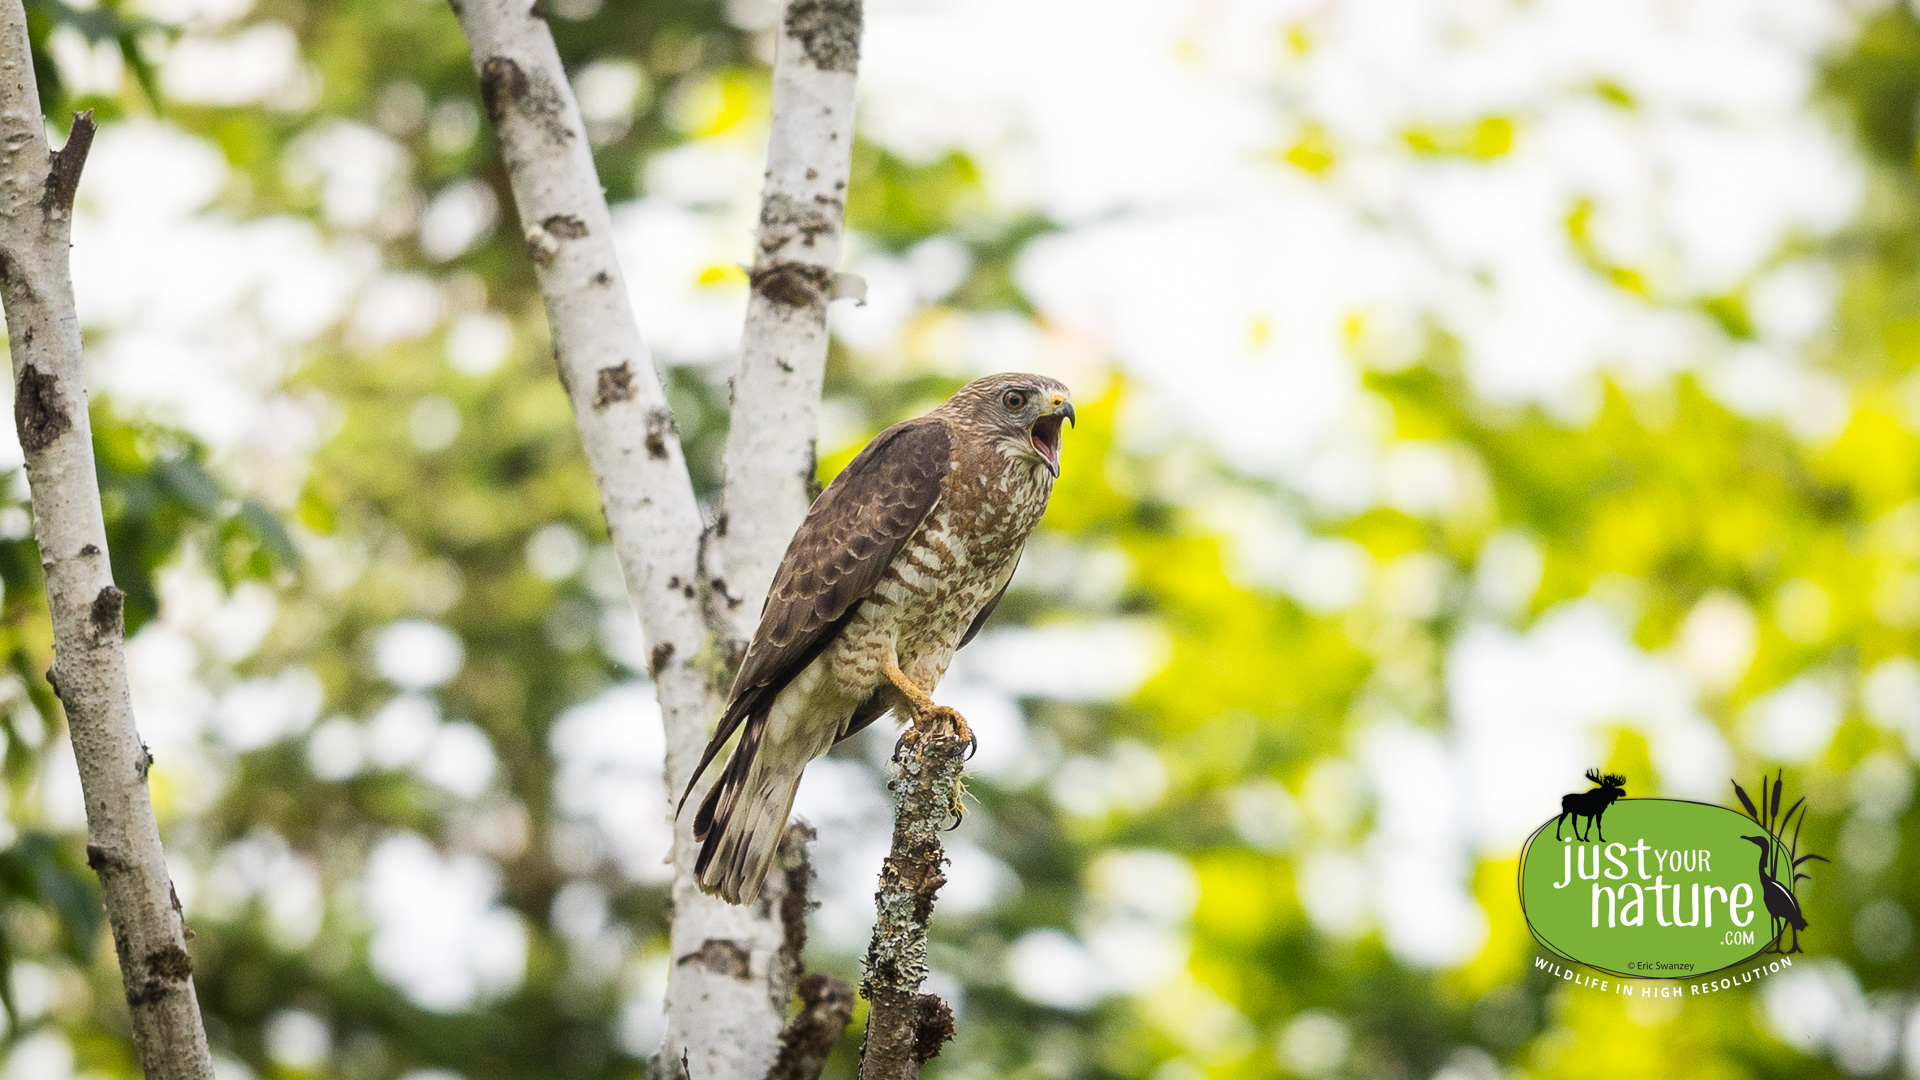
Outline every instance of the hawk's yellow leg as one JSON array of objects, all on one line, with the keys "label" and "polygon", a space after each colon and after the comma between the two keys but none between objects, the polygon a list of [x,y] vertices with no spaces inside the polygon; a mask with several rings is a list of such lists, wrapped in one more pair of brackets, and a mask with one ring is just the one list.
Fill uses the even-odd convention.
[{"label": "hawk's yellow leg", "polygon": [[906,703],[914,733],[922,738],[939,725],[948,725],[954,733],[966,746],[970,757],[976,740],[965,720],[957,710],[935,703],[929,695],[902,672],[894,662],[888,661],[883,668],[883,674],[896,692]]}]

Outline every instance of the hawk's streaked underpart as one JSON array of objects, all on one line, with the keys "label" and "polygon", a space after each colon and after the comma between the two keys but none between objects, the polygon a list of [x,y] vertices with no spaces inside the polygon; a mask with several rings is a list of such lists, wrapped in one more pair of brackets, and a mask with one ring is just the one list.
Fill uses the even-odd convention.
[{"label": "hawk's streaked underpart", "polygon": [[695,865],[702,888],[737,904],[757,898],[780,843],[804,766],[891,708],[917,724],[958,717],[929,698],[958,649],[974,637],[1001,597],[1058,475],[1062,424],[1075,418],[1069,391],[1056,380],[1029,374],[1001,374],[973,381],[933,412],[882,431],[817,498],[784,555],[726,708],[687,791],[737,730],[740,738],[716,783],[698,806],[692,835],[703,842]]}]

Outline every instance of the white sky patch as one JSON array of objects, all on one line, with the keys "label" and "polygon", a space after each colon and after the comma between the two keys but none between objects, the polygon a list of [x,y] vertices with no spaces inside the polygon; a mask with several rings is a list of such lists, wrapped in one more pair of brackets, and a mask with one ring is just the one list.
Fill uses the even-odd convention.
[{"label": "white sky patch", "polygon": [[73,1080],[75,1060],[71,1047],[59,1031],[43,1029],[18,1040],[8,1054],[0,1074],[6,1080]]},{"label": "white sky patch", "polygon": [[196,745],[215,701],[212,691],[196,678],[200,652],[188,635],[160,621],[154,621],[143,628],[127,642],[128,680],[142,736],[160,759],[171,765],[180,755]]},{"label": "white sky patch", "polygon": [[1347,1060],[1352,1044],[1352,1036],[1347,1023],[1331,1010],[1311,1009],[1295,1014],[1280,1030],[1274,1048],[1275,1059],[1292,1071],[1307,1077],[1322,1077],[1332,1075]]},{"label": "white sky patch", "polygon": [[394,769],[417,763],[433,744],[440,727],[440,711],[436,700],[424,694],[408,693],[399,695],[387,702],[370,717],[365,729],[366,759],[380,767]]},{"label": "white sky patch", "polygon": [[179,25],[218,26],[232,22],[249,12],[253,6],[253,0],[138,0],[129,7],[156,20]]},{"label": "white sky patch", "polygon": [[1201,895],[1198,877],[1185,860],[1167,851],[1148,849],[1111,849],[1096,857],[1087,870],[1085,909],[1080,920],[1082,937],[1103,970],[1093,989],[1136,994],[1150,994],[1184,974],[1191,936],[1190,919]]},{"label": "white sky patch", "polygon": [[324,1062],[332,1048],[331,1030],[323,1019],[306,1010],[284,1010],[269,1017],[263,1033],[268,1055],[275,1063],[296,1070],[312,1070]]},{"label": "white sky patch", "polygon": [[[188,431],[212,447],[214,463],[229,482],[277,507],[292,504],[305,480],[306,456],[323,438],[325,402],[310,393],[286,395],[280,385],[296,359],[294,350],[339,321],[369,267],[368,252],[325,241],[314,223],[286,215],[239,222],[213,204],[230,177],[218,147],[154,121],[135,119],[105,127],[95,142],[76,208],[72,262],[78,314],[89,337],[89,388],[129,411]],[[0,459],[18,445],[9,434],[0,437]]]},{"label": "white sky patch", "polygon": [[375,929],[369,952],[375,972],[424,1009],[445,1013],[465,1010],[481,999],[512,991],[523,977],[526,955],[526,930],[516,913],[496,904],[500,889],[499,872],[487,859],[467,852],[443,857],[419,835],[402,832],[380,841],[367,862],[365,904]]},{"label": "white sky patch", "polygon": [[1462,963],[1478,955],[1489,934],[1488,919],[1471,894],[1471,869],[1463,794],[1456,786],[1454,756],[1441,733],[1395,723],[1379,725],[1361,735],[1359,756],[1377,797],[1376,827],[1366,843],[1364,860],[1372,882],[1373,900],[1387,946],[1400,958],[1421,967],[1444,967]]},{"label": "white sky patch", "polygon": [[[874,918],[873,897],[881,864],[888,850],[892,826],[892,806],[878,771],[854,761],[828,756],[807,765],[794,805],[794,815],[814,826],[820,834],[811,854],[817,874],[815,898],[820,905],[812,920],[824,944],[849,954],[862,948],[868,939]],[[960,830],[970,831],[968,819],[963,819]],[[946,842],[958,839],[950,832]]]},{"label": "white sky patch", "polygon": [[262,829],[221,849],[197,885],[186,891],[183,901],[217,919],[234,919],[248,903],[259,901],[265,913],[267,928],[276,945],[289,949],[300,949],[311,943],[322,925],[325,909],[318,870],[306,857],[291,850],[281,837]]},{"label": "white sky patch", "polygon": [[670,879],[670,867],[664,862],[672,840],[663,776],[664,732],[659,705],[649,685],[629,682],[562,713],[550,731],[550,746],[558,762],[554,787],[556,806],[565,819],[589,826],[616,866],[631,880],[658,884]]},{"label": "white sky patch", "polygon": [[1611,725],[1631,729],[1646,736],[1662,793],[1684,797],[1719,798],[1733,761],[1724,737],[1697,711],[1693,683],[1669,659],[1641,650],[1613,616],[1594,601],[1573,601],[1549,610],[1524,635],[1485,624],[1468,626],[1452,644],[1446,666],[1452,744],[1464,810],[1460,820],[1479,851],[1510,855],[1532,829],[1553,813],[1563,793],[1583,787],[1583,772],[1600,764],[1609,747],[1603,736]]},{"label": "white sky patch", "polygon": [[448,185],[432,198],[422,216],[419,225],[419,237],[422,249],[431,258],[445,262],[461,255],[485,237],[492,228],[498,216],[498,200],[489,186],[479,180],[462,180]]},{"label": "white sky patch", "polygon": [[1096,957],[1082,944],[1059,929],[1037,929],[1026,933],[1010,945],[1005,959],[1006,973],[1016,993],[1032,1002],[1065,1010],[1076,1011],[1090,1007],[1108,994],[1105,971]]},{"label": "white sky patch", "polygon": [[1158,671],[1167,658],[1169,647],[1164,630],[1151,622],[1140,620],[1111,620],[1097,623],[1011,628],[985,631],[970,647],[969,668],[1010,694],[1073,701],[1115,700],[1129,695]]},{"label": "white sky patch", "polygon": [[443,308],[443,299],[439,288],[432,279],[420,274],[381,273],[368,284],[352,317],[350,325],[351,334],[356,343],[370,349],[397,342],[417,339],[426,335],[438,324]]},{"label": "white sky patch", "polygon": [[1851,969],[1831,958],[1795,958],[1795,967],[1765,980],[1760,995],[1766,1024],[1777,1039],[1803,1054],[1828,1054],[1849,1074],[1862,1076],[1879,1073],[1892,1063],[1898,1052],[1902,1020],[1902,1003],[1893,997],[1865,995]]},{"label": "white sky patch", "polygon": [[214,732],[236,751],[256,750],[280,739],[303,734],[319,716],[323,704],[324,690],[317,676],[307,668],[291,668],[277,675],[244,680],[225,690],[218,699],[211,717]]},{"label": "white sky patch", "polygon": [[1055,804],[1070,815],[1095,820],[1110,814],[1142,814],[1157,805],[1168,789],[1169,779],[1165,764],[1150,746],[1131,738],[1114,741],[1104,754],[1074,754],[1063,760],[1051,773],[1048,790]]},{"label": "white sky patch", "polygon": [[413,690],[422,690],[443,684],[458,673],[464,662],[464,646],[456,635],[439,624],[423,620],[403,620],[389,625],[377,633],[373,645],[375,665],[380,674],[402,688]]},{"label": "white sky patch", "polygon": [[618,1025],[618,1040],[629,1055],[637,1059],[643,1059],[657,1052],[665,1032],[665,996],[669,965],[668,955],[664,951],[645,954],[630,961],[624,980],[625,994]]},{"label": "white sky patch", "polygon": [[373,224],[381,211],[403,192],[407,158],[399,144],[371,127],[343,120],[330,120],[303,134],[288,147],[282,169],[289,183],[299,187],[319,185],[323,218],[332,225],[347,228],[362,228]]},{"label": "white sky patch", "polygon": [[[1588,414],[1603,371],[1640,384],[1716,360],[1729,341],[1685,302],[1742,288],[1790,236],[1835,230],[1856,207],[1863,182],[1843,143],[1807,103],[1817,56],[1847,25],[1841,6],[1780,3],[1671,5],[1637,0],[1596,9],[1573,0],[1521,5],[1392,0],[1316,5],[1238,0],[1214,4],[1059,2],[1037,12],[1008,0],[894,0],[873,5],[863,50],[862,123],[867,136],[916,161],[959,147],[979,159],[996,202],[1039,209],[1067,226],[1027,247],[1018,276],[1049,321],[1097,343],[1243,469],[1280,475],[1309,495],[1366,498],[1364,477],[1317,485],[1314,459],[1347,444],[1367,344],[1432,324],[1461,338],[1472,388],[1492,401],[1538,402],[1571,419]],[[1512,149],[1490,160],[1422,158],[1407,146],[1408,130],[1457,134],[1492,116],[1509,125]],[[1805,439],[1829,438],[1851,406],[1804,370],[1793,384],[1814,391],[1770,405]],[[1770,339],[1803,339],[1830,303],[1830,290],[1761,278],[1754,299],[1788,309]],[[858,350],[888,351],[907,313],[881,308],[836,313],[836,325]],[[1642,276],[1645,298],[1589,269],[1565,222],[1583,204],[1594,249]],[[1325,131],[1335,166],[1318,177],[1279,160],[1314,124]],[[995,31],[1009,18],[1035,29],[1016,42]],[[1608,104],[1591,88],[1615,86],[1634,106]],[[1296,54],[1282,44],[1293,27],[1312,45]]]},{"label": "white sky patch", "polygon": [[750,258],[749,246],[740,239],[751,236],[750,219],[735,222],[734,215],[687,208],[660,197],[614,207],[615,241],[636,315],[658,360],[664,363],[715,363],[732,359],[737,351],[746,306],[747,280],[736,266]]},{"label": "white sky patch", "polygon": [[1832,679],[1811,675],[1797,678],[1751,703],[1741,717],[1741,728],[1748,742],[1769,760],[1801,765],[1809,763],[1825,751],[1839,727],[1844,707],[1840,689]]},{"label": "white sky patch", "polygon": [[499,369],[509,356],[513,340],[511,324],[499,316],[485,313],[468,313],[454,319],[449,328],[446,341],[447,358],[451,366],[462,374],[474,377],[486,376]]},{"label": "white sky patch", "polygon": [[1688,672],[1705,691],[1725,692],[1747,673],[1758,644],[1759,624],[1750,607],[1741,598],[1725,590],[1711,590],[1698,601],[1682,622],[1678,635],[1678,656]]},{"label": "white sky patch", "polygon": [[546,581],[561,581],[580,571],[587,553],[586,540],[575,527],[563,522],[553,522],[542,526],[533,532],[526,545],[526,554],[529,567],[536,576]]},{"label": "white sky patch", "polygon": [[118,41],[111,39],[91,43],[75,25],[64,23],[56,26],[47,36],[46,45],[56,64],[64,90],[76,98],[97,94],[107,96],[118,94],[125,76],[125,65]]},{"label": "white sky patch", "polygon": [[56,737],[40,759],[40,810],[44,825],[57,830],[80,831],[86,827],[86,805],[70,740],[64,737]]},{"label": "white sky patch", "polygon": [[1877,726],[1903,735],[1910,755],[1920,756],[1920,663],[1908,656],[1897,656],[1881,662],[1863,676],[1861,688],[1861,702],[1869,720]]},{"label": "white sky patch", "polygon": [[421,777],[460,798],[473,799],[486,789],[496,771],[497,759],[484,732],[471,722],[455,722],[440,726],[416,770]]},{"label": "white sky patch", "polygon": [[291,29],[279,22],[257,23],[228,37],[185,36],[168,49],[159,70],[162,90],[169,101],[232,107],[265,101],[285,94],[298,77],[301,63],[298,43]]}]

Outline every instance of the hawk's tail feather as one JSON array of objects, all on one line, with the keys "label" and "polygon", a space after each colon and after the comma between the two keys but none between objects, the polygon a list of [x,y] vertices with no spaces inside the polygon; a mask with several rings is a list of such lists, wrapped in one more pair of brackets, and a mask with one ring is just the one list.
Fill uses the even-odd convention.
[{"label": "hawk's tail feather", "polygon": [[[739,741],[712,787],[708,790],[697,808],[692,828],[694,839],[708,841],[717,821],[723,831],[742,784],[758,755],[763,724],[746,724]],[[697,867],[703,869],[711,847],[710,843],[703,847]]]},{"label": "hawk's tail feather", "polygon": [[757,898],[777,857],[802,771],[759,759],[756,746],[744,742],[750,735],[757,744],[757,734],[751,727],[723,773],[702,803],[695,821],[695,836],[703,842],[694,866],[701,888],[737,905]]}]

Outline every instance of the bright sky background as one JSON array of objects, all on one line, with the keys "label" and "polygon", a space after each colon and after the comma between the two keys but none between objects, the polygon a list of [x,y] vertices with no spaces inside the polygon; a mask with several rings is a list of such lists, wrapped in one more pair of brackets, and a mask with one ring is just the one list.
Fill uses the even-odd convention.
[{"label": "bright sky background", "polygon": [[[1776,260],[1783,243],[1837,229],[1861,200],[1862,171],[1808,101],[1816,57],[1850,25],[1839,0],[1139,0],[869,0],[860,122],[864,136],[918,161],[961,147],[983,165],[996,213],[1041,212],[1063,225],[1022,254],[1017,273],[1042,318],[968,314],[938,306],[966,271],[964,248],[938,238],[896,258],[852,238],[849,265],[869,281],[869,303],[835,308],[834,329],[865,364],[973,374],[1020,367],[1059,374],[1092,397],[1119,367],[1156,407],[1122,416],[1121,441],[1147,449],[1190,437],[1330,516],[1384,504],[1428,516],[1479,496],[1481,477],[1448,448],[1390,439],[1362,373],[1406,365],[1427,327],[1457,336],[1472,389],[1491,402],[1537,403],[1572,422],[1593,414],[1602,374],[1646,386],[1692,369],[1722,402],[1816,443],[1838,433],[1850,413],[1847,386],[1801,361],[1833,306],[1833,277],[1818,262]],[[152,120],[104,129],[83,182],[73,264],[95,386],[205,439],[237,482],[282,506],[298,492],[306,456],[329,432],[328,405],[278,389],[298,345],[339,324],[369,346],[453,326],[448,362],[478,376],[505,357],[508,329],[442,281],[384,271],[370,240],[400,216],[449,259],[505,220],[484,188],[405,191],[401,147],[375,128],[339,122],[314,131],[284,168],[322,191],[329,233],[298,219],[238,221],[210,208],[227,172],[215,148]],[[1381,798],[1372,834],[1355,846],[1298,851],[1306,913],[1334,935],[1376,928],[1403,961],[1442,968],[1476,956],[1489,928],[1466,885],[1479,858],[1510,856],[1567,776],[1595,759],[1604,724],[1643,732],[1667,793],[1717,796],[1733,752],[1694,703],[1752,655],[1754,614],[1730,596],[1696,609],[1674,651],[1642,650],[1600,597],[1562,605],[1520,631],[1493,617],[1452,641],[1446,661],[1447,730],[1380,716],[1294,793],[1276,785],[1242,791],[1248,842],[1287,850],[1301,817],[1339,821],[1370,790]],[[400,766],[469,796],[489,782],[494,759],[476,728],[440,714],[430,691],[460,669],[460,643],[431,622],[394,625],[378,640],[378,662],[404,692],[370,720],[322,717],[316,680],[300,671],[215,690],[202,676],[254,649],[275,612],[271,595],[246,588],[229,600],[187,572],[168,581],[164,615],[131,645],[142,730],[181,782],[180,810],[211,798],[233,753],[311,729],[309,757],[321,775]],[[630,287],[660,361],[726,368],[738,339],[744,283],[709,271],[743,262],[756,209],[764,129],[748,123],[660,156],[648,166],[646,198],[614,209]],[[363,887],[377,970],[427,1008],[457,1008],[519,981],[525,940],[484,851],[446,855],[403,833],[379,844]],[[1182,978],[1193,872],[1166,852],[1114,851],[1103,860],[1081,926],[1016,942],[1008,976],[1031,999],[1072,1009],[1114,994],[1155,994]],[[1163,649],[1152,624],[1118,622],[983,635],[941,691],[982,734],[976,770],[1005,784],[1045,782],[1016,698],[1040,685],[1093,701],[1127,696]],[[657,710],[639,682],[568,712],[553,732],[563,813],[637,881],[664,875]],[[1341,612],[1389,577],[1420,604],[1422,566],[1384,567],[1275,502],[1223,499],[1203,510],[1236,544],[1242,578],[1324,612]],[[246,20],[248,0],[147,0],[154,15],[190,26],[161,73],[179,100],[296,102],[312,92],[285,27]],[[864,942],[886,813],[875,771],[833,760],[810,770],[799,809],[823,826],[821,940],[846,951]],[[317,876],[271,836],[179,876],[183,899],[216,908],[266,894],[279,933],[313,934]],[[1804,762],[1823,750],[1840,717],[1840,689],[1803,680],[1757,704],[1740,733],[1769,760]],[[1069,814],[1153,802],[1166,779],[1150,748],[1124,743],[1106,757],[1057,761],[1055,795]],[[1823,970],[1767,996],[1789,1035],[1822,1046],[1867,1009],[1845,972]],[[1541,559],[1524,536],[1502,535],[1485,550],[1473,588],[1494,615],[1526,603]],[[1015,883],[961,828],[944,907],[979,908]],[[645,87],[639,71],[609,64],[578,76],[588,117],[616,117]],[[662,958],[633,962],[627,1040],[657,1039]],[[1881,672],[1878,718],[1920,735],[1920,670]],[[1759,321],[1759,343],[1739,346],[1687,302],[1744,292]],[[1647,273],[1643,296],[1607,284],[1568,239],[1567,215],[1588,203],[1593,256]],[[1488,161],[1415,154],[1409,129],[1443,140],[1511,139],[1511,150]],[[75,82],[122,79],[116,58],[69,39],[54,50]],[[558,532],[529,549],[537,571],[571,574],[592,554]],[[606,935],[605,896],[566,893],[568,934]],[[77,824],[77,788],[48,774],[48,815]],[[642,656],[631,622],[611,617],[603,637],[614,656]],[[429,121],[456,139],[480,118],[452,111]],[[449,420],[415,410],[415,439],[434,439]],[[768,0],[733,5],[748,27],[771,19]],[[297,1016],[275,1030],[297,1058],[305,1029]],[[11,430],[0,433],[0,467],[21,461]],[[826,447],[856,437],[829,415]],[[696,127],[701,100],[676,103]]]}]

